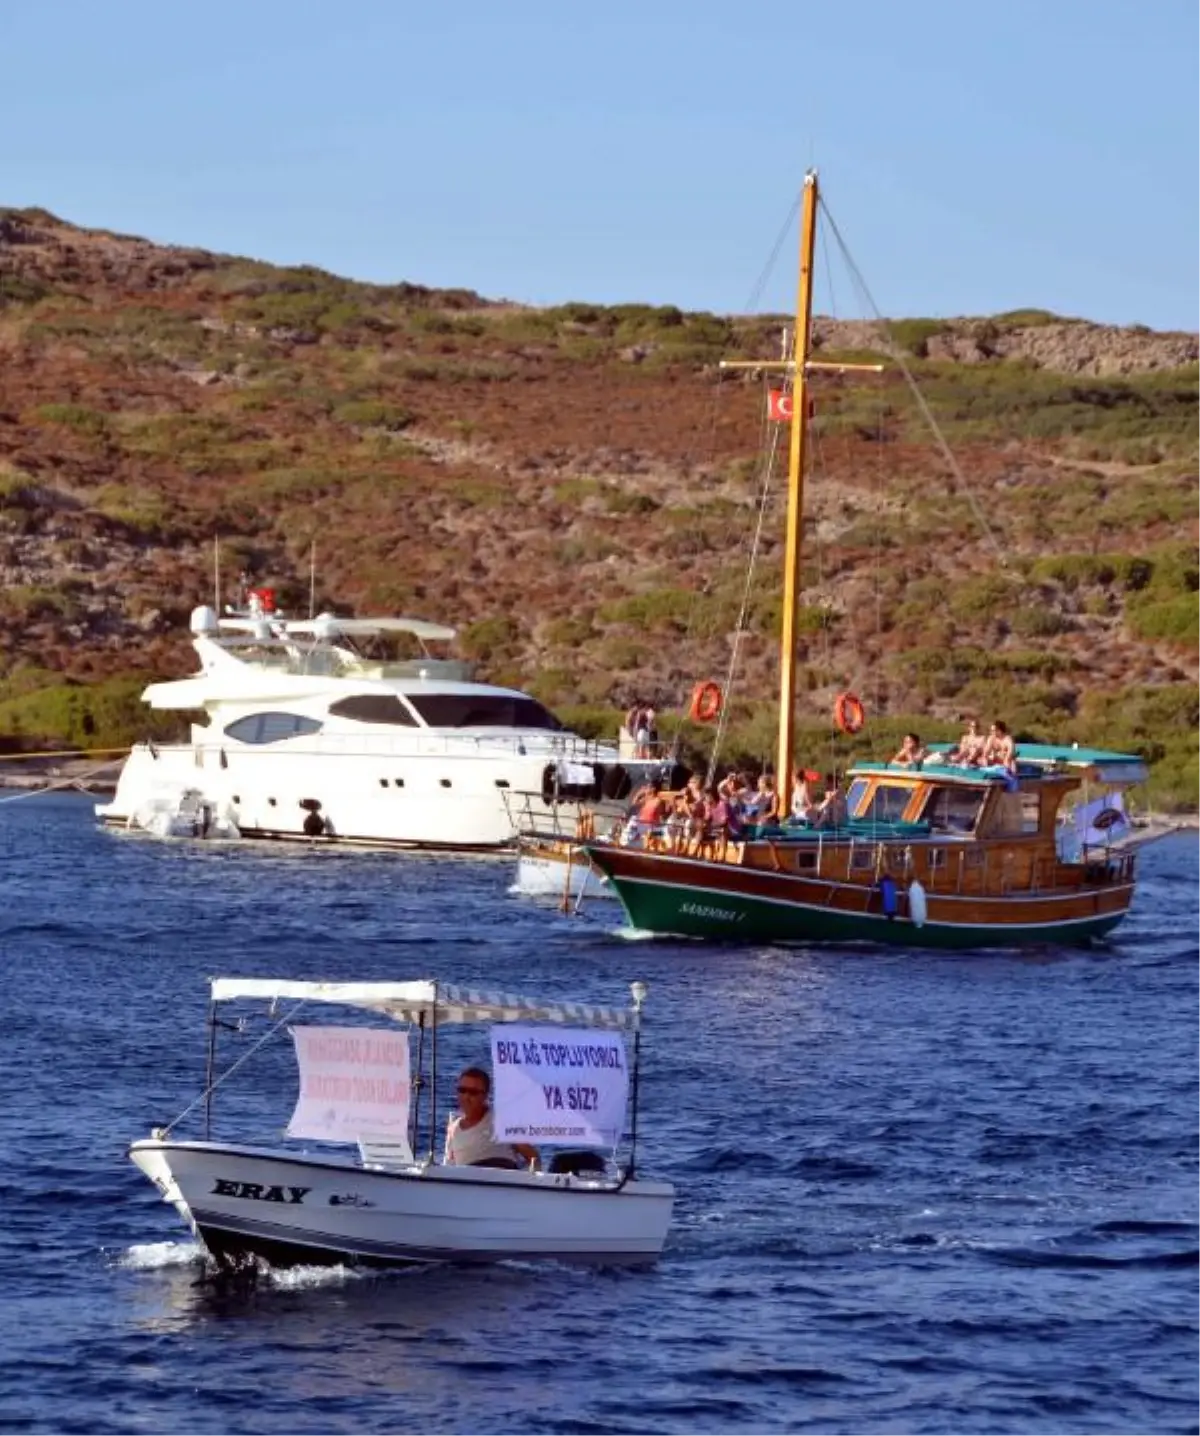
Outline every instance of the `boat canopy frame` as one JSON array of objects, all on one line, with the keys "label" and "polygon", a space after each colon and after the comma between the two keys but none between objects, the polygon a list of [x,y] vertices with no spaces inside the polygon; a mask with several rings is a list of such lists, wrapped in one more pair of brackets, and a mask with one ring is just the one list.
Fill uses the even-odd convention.
[{"label": "boat canopy frame", "polygon": [[[155,1136],[164,1140],[189,1112],[203,1102],[205,1140],[211,1140],[213,1092],[308,1004],[338,1005],[376,1013],[396,1022],[413,1024],[418,1032],[417,1064],[412,1080],[410,1148],[415,1154],[422,1128],[421,1099],[423,1089],[429,1088],[425,1126],[429,1142],[424,1165],[433,1164],[438,1133],[435,1109],[438,1077],[438,1029],[449,1024],[524,1022],[584,1026],[632,1033],[633,1043],[629,1100],[629,1155],[619,1182],[622,1186],[636,1175],[642,1010],[649,988],[640,980],[630,983],[632,1005],[626,1009],[480,990],[429,979],[402,981],[360,982],[214,977],[210,985],[206,1074],[203,1092],[165,1128],[155,1130]],[[217,1034],[221,1026],[241,1031],[241,1026],[218,1017],[220,1004],[240,1000],[268,1002],[274,1020],[268,1032],[220,1076],[216,1076]],[[430,1032],[428,1082],[425,1076],[425,1032]],[[276,1016],[280,1002],[290,1004],[284,1016]]]}]

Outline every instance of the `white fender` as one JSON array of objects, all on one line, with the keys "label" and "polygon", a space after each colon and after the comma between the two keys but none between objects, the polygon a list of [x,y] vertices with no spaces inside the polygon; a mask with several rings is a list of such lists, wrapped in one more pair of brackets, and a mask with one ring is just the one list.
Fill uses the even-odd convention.
[{"label": "white fender", "polygon": [[925,925],[927,918],[927,902],[925,889],[919,881],[915,879],[909,884],[908,893],[909,915],[913,924],[919,928]]}]

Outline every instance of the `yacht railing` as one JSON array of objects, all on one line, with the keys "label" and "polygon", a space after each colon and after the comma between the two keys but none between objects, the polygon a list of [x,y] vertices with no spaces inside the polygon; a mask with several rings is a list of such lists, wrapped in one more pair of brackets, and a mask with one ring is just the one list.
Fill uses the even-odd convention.
[{"label": "yacht railing", "polygon": [[[560,761],[613,763],[618,758],[615,745],[577,736],[526,734],[440,733],[406,727],[391,733],[323,733],[304,737],[303,741],[285,740],[274,744],[240,745],[217,734],[207,735],[192,745],[197,753],[235,752],[241,755],[273,755],[314,757],[371,756],[396,757],[526,757],[545,762]],[[160,744],[165,749],[176,745]]]}]

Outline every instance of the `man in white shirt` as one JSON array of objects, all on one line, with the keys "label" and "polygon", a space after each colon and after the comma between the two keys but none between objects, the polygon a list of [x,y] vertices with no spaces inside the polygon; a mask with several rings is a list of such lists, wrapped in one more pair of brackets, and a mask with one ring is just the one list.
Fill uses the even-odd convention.
[{"label": "man in white shirt", "polygon": [[538,1154],[535,1148],[523,1145],[498,1143],[495,1138],[492,1111],[490,1107],[490,1077],[483,1069],[471,1067],[464,1070],[458,1079],[457,1094],[460,1112],[448,1125],[444,1157],[444,1164],[520,1168],[522,1160],[532,1168],[536,1166]]}]

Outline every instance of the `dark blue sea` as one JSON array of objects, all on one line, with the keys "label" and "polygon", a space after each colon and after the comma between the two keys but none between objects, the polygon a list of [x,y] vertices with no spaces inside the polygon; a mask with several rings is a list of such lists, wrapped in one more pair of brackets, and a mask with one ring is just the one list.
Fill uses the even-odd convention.
[{"label": "dark blue sea", "polygon": [[[1197,1431],[1197,839],[1188,833],[1146,850],[1135,911],[1107,949],[965,956],[632,942],[615,935],[616,906],[595,903],[576,919],[509,893],[509,862],[158,841],[95,830],[84,798],[56,794],[0,803],[0,945],[4,997],[0,1071],[0,1430],[7,1432],[996,1432],[1000,1434]],[[649,983],[642,1133],[645,1172],[672,1178],[680,1193],[670,1245],[657,1269],[620,1274],[528,1265],[383,1274],[301,1271],[234,1294],[205,1285],[188,1232],[125,1157],[126,1144],[184,1109],[203,1084],[206,980],[212,974],[394,979],[426,976],[622,1004],[633,977]],[[290,1073],[269,1067],[261,1092],[265,1132],[287,1121]]]}]

